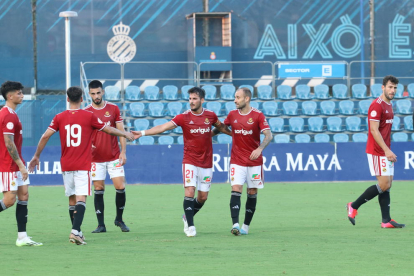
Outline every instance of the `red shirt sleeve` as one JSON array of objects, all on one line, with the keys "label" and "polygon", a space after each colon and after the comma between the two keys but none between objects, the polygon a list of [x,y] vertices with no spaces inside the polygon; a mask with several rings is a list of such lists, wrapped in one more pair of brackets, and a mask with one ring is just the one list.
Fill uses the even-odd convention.
[{"label": "red shirt sleeve", "polygon": [[48,128],[49,129],[50,129],[55,132],[59,131],[59,122],[57,114],[51,122]]},{"label": "red shirt sleeve", "polygon": [[368,120],[380,121],[381,120],[382,112],[382,108],[380,104],[375,103],[371,105],[368,112]]},{"label": "red shirt sleeve", "polygon": [[217,126],[219,126],[221,124],[221,120],[220,122],[217,116],[214,112],[213,114],[212,125]]},{"label": "red shirt sleeve", "polygon": [[121,122],[123,122],[123,118],[122,117],[119,109],[118,106],[115,106],[115,121],[116,123]]},{"label": "red shirt sleeve", "polygon": [[94,114],[92,114],[91,119],[91,126],[94,128],[99,130],[100,132],[106,125]]},{"label": "red shirt sleeve", "polygon": [[3,134],[13,135],[15,134],[16,118],[12,113],[8,113],[4,118],[1,128],[2,128]]},{"label": "red shirt sleeve", "polygon": [[228,115],[224,121],[224,123],[223,121],[224,125],[230,126],[232,124],[230,123],[231,121],[230,117],[229,119],[230,115],[229,113]]},{"label": "red shirt sleeve", "polygon": [[171,121],[172,122],[177,126],[182,126],[184,122],[184,115],[182,114],[178,114],[180,115],[176,115]]},{"label": "red shirt sleeve", "polygon": [[262,131],[268,129],[270,129],[269,125],[263,113],[260,113],[259,116],[259,122],[260,130]]}]

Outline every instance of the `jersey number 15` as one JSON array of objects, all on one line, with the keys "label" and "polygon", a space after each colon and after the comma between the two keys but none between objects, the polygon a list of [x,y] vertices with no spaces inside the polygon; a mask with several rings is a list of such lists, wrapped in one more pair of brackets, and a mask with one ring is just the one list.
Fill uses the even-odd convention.
[{"label": "jersey number 15", "polygon": [[80,145],[81,141],[81,135],[82,129],[80,125],[76,124],[72,125],[66,125],[65,128],[67,134],[66,137],[66,143],[67,147],[77,147]]}]

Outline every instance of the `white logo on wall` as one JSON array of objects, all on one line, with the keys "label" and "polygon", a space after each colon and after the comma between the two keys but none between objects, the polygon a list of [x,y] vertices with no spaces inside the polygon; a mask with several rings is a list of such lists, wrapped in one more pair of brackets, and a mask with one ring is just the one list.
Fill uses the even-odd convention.
[{"label": "white logo on wall", "polygon": [[122,63],[126,63],[132,60],[136,53],[136,44],[128,35],[130,31],[130,27],[121,23],[119,25],[115,25],[112,29],[115,36],[109,40],[107,47],[107,52],[110,58],[115,62]]},{"label": "white logo on wall", "polygon": [[322,76],[325,77],[325,76],[327,77],[332,76],[332,65],[322,65]]}]

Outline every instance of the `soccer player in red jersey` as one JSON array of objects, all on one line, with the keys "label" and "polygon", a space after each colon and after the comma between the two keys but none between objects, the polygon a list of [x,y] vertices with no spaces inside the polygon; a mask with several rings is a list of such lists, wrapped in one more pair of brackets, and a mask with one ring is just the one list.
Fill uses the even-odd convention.
[{"label": "soccer player in red jersey", "polygon": [[[229,135],[231,134],[218,119],[215,113],[202,107],[205,96],[205,92],[202,88],[194,87],[188,91],[189,95],[190,110],[176,116],[170,121],[164,124],[156,126],[148,130],[142,131],[132,131],[136,138],[147,135],[155,135],[174,128],[181,126],[183,131],[184,143],[184,155],[182,163],[183,180],[185,191],[185,195],[183,205],[185,215],[183,216],[184,226],[184,232],[188,237],[192,237],[196,236],[196,229],[194,225],[193,217],[202,207],[207,199],[212,179],[213,157],[211,127],[214,126],[221,131]],[[196,187],[198,191],[197,198],[194,198]]]},{"label": "soccer player in red jersey", "polygon": [[355,226],[355,217],[360,206],[365,203],[378,196],[379,203],[382,215],[382,219],[381,228],[404,228],[405,224],[400,224],[390,218],[390,189],[392,185],[394,170],[394,164],[397,160],[397,156],[390,150],[391,142],[391,130],[394,116],[391,101],[395,95],[399,81],[396,77],[389,75],[384,77],[382,87],[383,93],[371,103],[368,112],[368,139],[366,149],[370,171],[372,176],[376,176],[378,183],[367,188],[365,192],[353,202],[347,203],[348,217],[351,223]]},{"label": "soccer player in red jersey", "polygon": [[0,190],[3,194],[3,198],[0,202],[0,213],[15,204],[17,195],[16,217],[18,230],[18,237],[16,241],[16,246],[41,246],[43,243],[34,242],[27,235],[26,229],[28,209],[28,200],[29,196],[28,189],[29,182],[28,173],[21,153],[23,140],[22,129],[22,125],[15,111],[17,106],[23,102],[23,85],[18,82],[7,81],[1,85],[1,93],[6,102],[5,106],[0,110],[0,160]]},{"label": "soccer player in red jersey", "polygon": [[90,195],[91,191],[91,178],[90,174],[92,158],[91,150],[92,142],[92,137],[95,130],[99,130],[112,135],[124,137],[133,141],[133,134],[108,126],[104,123],[91,112],[80,109],[82,100],[82,89],[78,87],[70,87],[67,91],[69,105],[69,109],[56,115],[41,138],[34,156],[30,162],[29,171],[33,171],[35,167],[39,164],[40,155],[47,143],[49,139],[55,132],[59,131],[61,144],[61,164],[65,193],[69,198],[69,206],[75,206],[74,210],[70,211],[71,221],[73,213],[72,229],[69,238],[70,242],[80,245],[86,244],[82,233],[81,228],[86,206],[86,196]]},{"label": "soccer player in red jersey", "polygon": [[[237,109],[230,111],[224,122],[225,125],[231,126],[233,141],[230,163],[230,173],[232,189],[230,203],[230,208],[233,225],[231,233],[237,236],[241,234],[247,235],[249,230],[249,226],[255,212],[257,200],[257,195],[258,189],[262,189],[264,185],[263,164],[262,150],[272,141],[272,135],[266,119],[262,112],[250,106],[250,102],[252,95],[251,91],[247,88],[241,88],[236,91],[234,100]],[[239,216],[243,186],[246,181],[247,185],[247,198],[244,224],[240,230],[239,224]],[[265,137],[262,143],[260,143],[260,135],[262,131]]]},{"label": "soccer player in red jersey", "polygon": [[[129,232],[130,230],[123,220],[123,213],[125,206],[126,199],[125,186],[125,175],[123,166],[126,162],[126,142],[125,138],[121,137],[119,139],[121,147],[120,151],[117,137],[108,135],[99,131],[95,131],[92,140],[92,179],[94,187],[94,198],[95,212],[97,216],[98,226],[92,233],[99,233],[106,232],[106,227],[104,221],[104,197],[106,172],[108,172],[116,190],[116,195],[115,199],[116,207],[116,217],[114,222],[116,226],[120,227],[122,232]],[[92,104],[87,106],[85,110],[92,112],[102,121],[107,125],[115,127],[121,131],[124,131],[124,124],[118,106],[109,102],[103,100],[104,92],[102,88],[102,83],[98,80],[94,80],[89,83],[89,94],[92,100]]]}]

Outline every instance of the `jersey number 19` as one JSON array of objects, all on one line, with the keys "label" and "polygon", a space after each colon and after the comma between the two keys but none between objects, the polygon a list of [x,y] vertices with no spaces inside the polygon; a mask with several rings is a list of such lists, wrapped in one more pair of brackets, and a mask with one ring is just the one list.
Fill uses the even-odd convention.
[{"label": "jersey number 19", "polygon": [[[65,129],[67,133],[66,137],[66,141],[67,147],[77,147],[80,145],[81,141],[81,133],[82,129],[80,125],[76,124],[72,125],[67,125],[66,124]],[[75,141],[76,139],[76,143]]]}]

